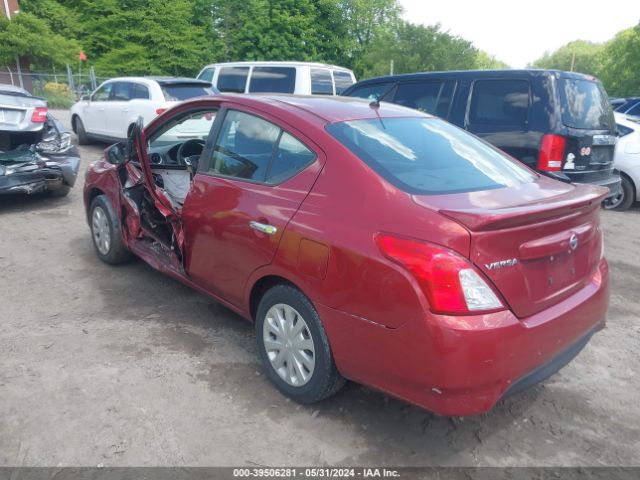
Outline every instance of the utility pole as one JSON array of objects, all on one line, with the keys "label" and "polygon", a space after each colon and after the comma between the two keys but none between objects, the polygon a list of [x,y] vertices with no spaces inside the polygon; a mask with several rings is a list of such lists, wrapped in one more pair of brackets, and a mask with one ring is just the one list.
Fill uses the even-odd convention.
[{"label": "utility pole", "polygon": [[571,66],[570,71],[572,72],[574,71],[575,61],[575,51],[572,55]]},{"label": "utility pole", "polygon": [[390,61],[390,75],[393,75],[394,73],[394,61],[392,58]]}]

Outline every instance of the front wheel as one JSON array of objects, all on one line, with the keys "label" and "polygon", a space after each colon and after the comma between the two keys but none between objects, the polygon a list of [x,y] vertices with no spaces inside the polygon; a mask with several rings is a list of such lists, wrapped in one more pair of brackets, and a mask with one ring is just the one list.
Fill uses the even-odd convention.
[{"label": "front wheel", "polygon": [[117,216],[111,204],[105,195],[99,195],[92,200],[90,211],[90,223],[92,238],[96,253],[100,259],[106,263],[114,265],[122,263],[130,259],[132,255],[125,247],[122,240],[122,233]]},{"label": "front wheel", "polygon": [[336,368],[327,337],[318,314],[308,298],[293,286],[282,284],[274,287],[267,291],[259,303],[256,320],[256,329],[258,348],[264,368],[269,378],[280,391],[292,399],[303,404],[315,403],[334,394],[344,385],[345,381]]}]

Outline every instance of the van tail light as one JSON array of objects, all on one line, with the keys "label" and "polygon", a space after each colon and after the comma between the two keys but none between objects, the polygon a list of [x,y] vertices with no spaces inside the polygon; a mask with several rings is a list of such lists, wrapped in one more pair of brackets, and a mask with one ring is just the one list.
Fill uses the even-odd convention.
[{"label": "van tail light", "polygon": [[156,114],[159,115],[163,113],[168,109],[164,107],[161,107],[156,109]]},{"label": "van tail light", "polygon": [[46,120],[48,109],[47,107],[36,107],[33,113],[31,118],[31,122],[36,123],[44,123]]},{"label": "van tail light", "polygon": [[408,270],[413,276],[426,296],[433,313],[458,315],[463,314],[475,314],[504,309],[503,304],[475,267],[462,256],[446,248],[430,243],[383,234],[377,234],[376,242],[382,253],[388,258]]},{"label": "van tail light", "polygon": [[539,155],[538,166],[538,170],[545,171],[560,171],[562,167],[562,163],[566,147],[566,138],[560,135],[550,134],[546,134],[542,138]]}]

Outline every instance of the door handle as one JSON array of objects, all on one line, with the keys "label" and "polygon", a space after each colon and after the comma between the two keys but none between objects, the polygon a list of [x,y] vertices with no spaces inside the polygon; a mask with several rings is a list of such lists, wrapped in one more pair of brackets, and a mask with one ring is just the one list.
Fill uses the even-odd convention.
[{"label": "door handle", "polygon": [[277,227],[267,224],[262,223],[255,221],[250,221],[249,224],[250,228],[265,233],[269,235],[273,235],[277,233]]}]

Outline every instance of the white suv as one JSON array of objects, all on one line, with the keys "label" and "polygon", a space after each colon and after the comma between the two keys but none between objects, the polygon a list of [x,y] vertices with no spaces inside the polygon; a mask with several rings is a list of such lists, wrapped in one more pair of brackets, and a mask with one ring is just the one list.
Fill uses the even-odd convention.
[{"label": "white suv", "polygon": [[133,125],[141,116],[145,125],[158,115],[182,100],[200,96],[213,95],[215,91],[208,82],[186,78],[162,77],[122,77],[111,79],[103,83],[90,95],[85,96],[71,107],[71,118],[73,131],[77,134],[79,144],[87,144],[93,139],[107,141],[119,141],[127,138]]},{"label": "white suv", "polygon": [[298,62],[254,61],[256,62],[247,62],[218,63],[205,66],[198,75],[198,79],[208,81],[222,93],[280,93],[302,95],[339,95],[357,80],[352,71],[342,67],[320,63]]}]

